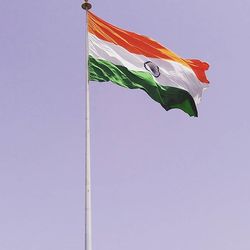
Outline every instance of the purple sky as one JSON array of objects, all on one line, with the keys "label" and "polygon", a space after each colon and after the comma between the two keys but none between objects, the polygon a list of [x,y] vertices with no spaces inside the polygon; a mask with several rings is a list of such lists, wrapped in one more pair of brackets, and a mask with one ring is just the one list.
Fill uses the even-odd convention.
[{"label": "purple sky", "polygon": [[[91,83],[92,174],[93,194],[93,250],[154,250],[158,249],[185,250],[250,250],[250,163],[249,154],[250,142],[249,91],[250,2],[246,0],[231,1],[221,0],[155,0],[93,1],[93,12],[109,22],[126,29],[150,36],[186,58],[199,58],[211,64],[208,76],[211,84],[198,108],[200,118],[191,118],[179,109],[167,112],[140,90],[128,90],[112,84]],[[29,0],[0,0],[0,9],[0,250],[83,250],[84,210],[84,118],[85,114],[84,59],[84,13],[80,6],[82,1],[48,0],[39,1]]]}]

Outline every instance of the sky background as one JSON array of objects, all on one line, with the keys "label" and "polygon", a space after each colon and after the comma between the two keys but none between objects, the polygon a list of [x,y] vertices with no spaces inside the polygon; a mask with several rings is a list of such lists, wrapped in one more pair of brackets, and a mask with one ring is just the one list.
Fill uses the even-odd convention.
[{"label": "sky background", "polygon": [[[196,58],[209,62],[211,67],[207,74],[211,83],[198,108],[200,118],[191,118],[179,109],[167,112],[140,90],[131,90],[105,83],[91,83],[91,141],[93,204],[93,250],[145,250],[160,249],[183,250],[250,250],[250,164],[249,153],[250,143],[249,90],[250,0],[231,1],[219,0],[130,0],[122,1],[112,0],[102,1],[92,0],[93,12],[109,22],[122,28],[152,37],[185,58]],[[82,1],[50,0],[37,1],[31,0],[0,0],[0,250],[82,250],[84,237],[84,167],[85,137],[84,26],[85,14],[80,6]]]}]

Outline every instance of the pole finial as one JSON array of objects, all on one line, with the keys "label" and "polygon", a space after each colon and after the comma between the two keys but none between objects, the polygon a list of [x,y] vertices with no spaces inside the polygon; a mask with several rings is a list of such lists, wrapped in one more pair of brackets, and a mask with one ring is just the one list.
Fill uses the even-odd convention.
[{"label": "pole finial", "polygon": [[92,7],[92,5],[87,1],[89,0],[85,0],[85,1],[81,6],[83,9],[87,11],[91,9]]}]

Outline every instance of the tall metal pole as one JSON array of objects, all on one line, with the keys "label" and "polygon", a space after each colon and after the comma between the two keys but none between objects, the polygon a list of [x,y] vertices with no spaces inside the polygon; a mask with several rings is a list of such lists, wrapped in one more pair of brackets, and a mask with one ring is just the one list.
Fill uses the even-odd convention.
[{"label": "tall metal pole", "polygon": [[88,17],[88,10],[92,7],[90,3],[88,3],[88,0],[84,0],[86,1],[82,4],[82,8],[87,11],[86,12],[85,43],[85,55],[86,77],[86,136],[86,143],[85,148],[86,146],[85,157],[85,250],[92,250],[92,231],[91,198],[91,178],[90,157],[90,100],[88,72]]}]

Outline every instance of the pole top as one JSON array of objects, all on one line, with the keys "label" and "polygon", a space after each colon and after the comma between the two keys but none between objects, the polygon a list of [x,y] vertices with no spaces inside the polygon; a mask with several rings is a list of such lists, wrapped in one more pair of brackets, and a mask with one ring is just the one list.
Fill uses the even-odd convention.
[{"label": "pole top", "polygon": [[89,0],[85,0],[85,1],[81,6],[83,9],[87,11],[92,8],[92,5],[87,1]]}]

